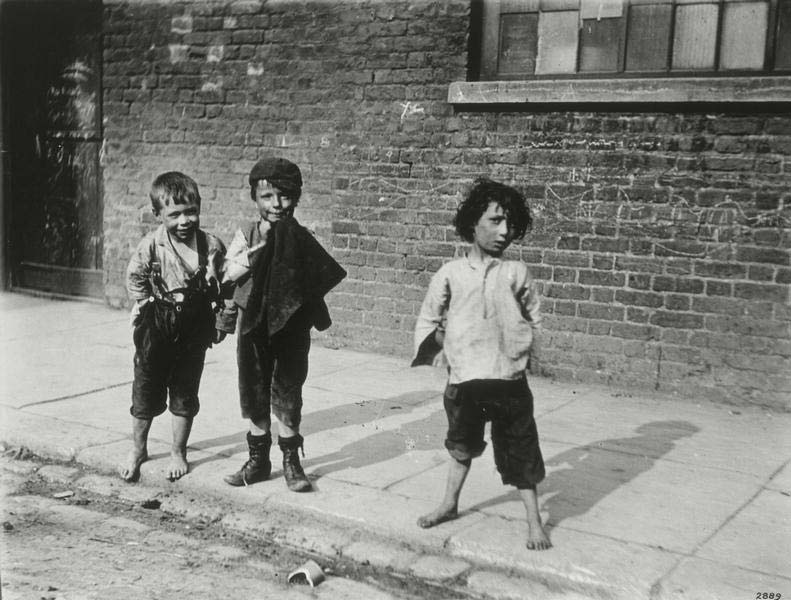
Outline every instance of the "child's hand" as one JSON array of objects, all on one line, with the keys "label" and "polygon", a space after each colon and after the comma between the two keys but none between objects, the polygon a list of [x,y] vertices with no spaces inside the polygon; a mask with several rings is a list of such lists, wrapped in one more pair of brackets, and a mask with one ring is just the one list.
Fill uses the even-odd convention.
[{"label": "child's hand", "polygon": [[540,367],[541,345],[539,336],[534,335],[529,351],[528,358],[527,371],[532,374],[536,375],[540,375]]},{"label": "child's hand", "polygon": [[135,301],[132,307],[130,315],[130,326],[135,327],[139,322],[142,308],[149,302],[153,301],[153,297]]},{"label": "child's hand", "polygon": [[235,282],[248,273],[250,269],[247,267],[238,263],[230,261],[226,261],[224,269],[224,278],[226,281]]},{"label": "child's hand", "polygon": [[248,249],[247,254],[248,257],[252,257],[255,253],[256,252],[261,249],[266,245],[266,241],[263,241],[253,246]]},{"label": "child's hand", "polygon": [[213,341],[213,343],[218,344],[222,342],[225,338],[227,334],[226,332],[218,329],[216,329]]}]

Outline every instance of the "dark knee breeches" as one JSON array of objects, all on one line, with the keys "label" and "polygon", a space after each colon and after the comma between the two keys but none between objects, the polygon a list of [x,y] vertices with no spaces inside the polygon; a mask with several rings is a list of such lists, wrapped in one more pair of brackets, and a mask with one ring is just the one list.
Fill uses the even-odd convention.
[{"label": "dark knee breeches", "polygon": [[525,378],[511,381],[495,380],[477,380],[447,385],[444,396],[444,404],[448,421],[448,432],[445,445],[452,457],[463,462],[480,455],[485,448],[484,431],[486,421],[491,421],[491,432],[496,466],[504,484],[510,484],[522,489],[535,487],[545,476],[544,462],[540,449],[536,425],[533,414],[533,398]]},{"label": "dark knee breeches", "polygon": [[175,305],[167,305],[158,301],[145,303],[135,323],[133,336],[135,348],[131,414],[136,418],[151,419],[168,410],[168,395],[170,412],[175,415],[192,418],[200,411],[198,393],[203,369],[206,350],[211,344],[215,324],[214,314],[208,301],[199,300],[195,302]]},{"label": "dark knee breeches", "polygon": [[268,340],[255,331],[238,335],[237,354],[240,404],[243,417],[255,421],[268,418],[272,412],[280,422],[291,428],[297,428],[301,422],[302,396],[302,388],[308,373],[308,357],[310,346],[310,329],[283,329]]}]

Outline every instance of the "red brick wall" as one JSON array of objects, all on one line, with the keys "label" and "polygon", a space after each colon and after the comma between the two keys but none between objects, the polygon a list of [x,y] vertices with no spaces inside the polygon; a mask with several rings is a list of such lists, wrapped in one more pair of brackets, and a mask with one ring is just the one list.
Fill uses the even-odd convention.
[{"label": "red brick wall", "polygon": [[545,324],[539,369],[550,376],[681,393],[689,397],[791,410],[791,312],[789,308],[791,209],[787,208],[791,175],[791,114],[761,108],[737,114],[709,109],[621,113],[604,106],[590,111],[460,112],[446,102],[448,83],[466,77],[469,2],[369,2],[105,3],[104,115],[105,259],[109,302],[124,305],[123,268],[139,236],[153,226],[146,193],[151,179],[162,170],[181,169],[198,179],[204,197],[202,224],[227,240],[238,222],[254,217],[245,178],[255,159],[268,153],[282,154],[301,164],[307,185],[297,215],[349,270],[349,278],[328,298],[335,322],[324,343],[408,355],[416,314],[432,272],[462,248],[449,224],[457,202],[475,175],[486,175],[524,187],[536,216],[535,229],[510,254],[528,262],[543,285]]}]

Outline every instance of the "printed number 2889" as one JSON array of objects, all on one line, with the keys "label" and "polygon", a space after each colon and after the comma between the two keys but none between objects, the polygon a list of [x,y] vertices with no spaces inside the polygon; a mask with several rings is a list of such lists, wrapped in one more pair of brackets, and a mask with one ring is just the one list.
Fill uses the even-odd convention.
[{"label": "printed number 2889", "polygon": [[782,593],[768,592],[757,592],[754,600],[780,600],[782,597]]}]

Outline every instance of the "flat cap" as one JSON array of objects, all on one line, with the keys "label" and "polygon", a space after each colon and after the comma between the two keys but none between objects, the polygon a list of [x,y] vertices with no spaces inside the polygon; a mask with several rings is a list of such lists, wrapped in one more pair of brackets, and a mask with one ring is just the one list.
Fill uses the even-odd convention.
[{"label": "flat cap", "polygon": [[302,187],[302,178],[300,170],[298,166],[292,162],[284,158],[278,157],[267,157],[258,161],[252,168],[249,177],[249,182],[251,187],[256,185],[259,180],[263,179],[267,180],[270,184],[286,192],[300,192]]}]

